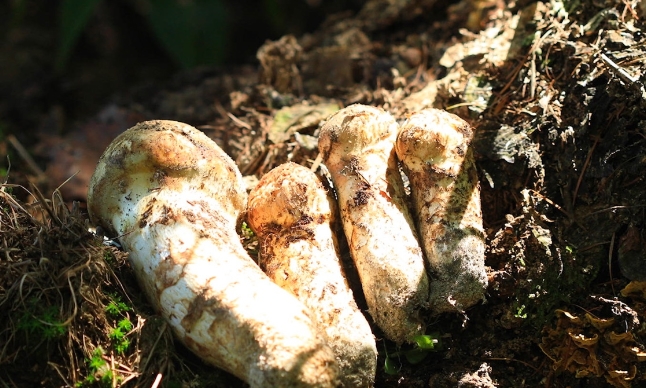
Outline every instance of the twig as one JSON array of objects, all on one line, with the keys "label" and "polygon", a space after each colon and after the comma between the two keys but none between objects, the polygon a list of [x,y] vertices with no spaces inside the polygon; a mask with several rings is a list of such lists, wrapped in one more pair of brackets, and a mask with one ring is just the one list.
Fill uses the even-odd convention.
[{"label": "twig", "polygon": [[547,202],[558,210],[560,211],[569,218],[572,218],[572,215],[570,214],[558,204],[547,197],[541,193],[535,190],[530,190],[533,194],[538,196],[542,199]]},{"label": "twig", "polygon": [[249,124],[244,122],[232,114],[228,112],[227,111],[227,116],[237,125],[248,130],[251,130],[252,128]]},{"label": "twig", "polygon": [[68,381],[55,363],[48,361],[47,364],[55,370],[59,376],[65,383],[66,385],[72,387],[70,386],[74,386],[68,382],[70,381]]},{"label": "twig", "polygon": [[619,76],[623,81],[631,84],[636,82],[640,79],[638,77],[632,76],[625,70],[618,65],[613,61],[606,55],[603,52],[601,55],[602,60],[616,72],[617,72]]},{"label": "twig", "polygon": [[6,138],[9,142],[14,148],[17,152],[19,156],[23,159],[28,166],[37,176],[37,180],[40,181],[44,180],[46,177],[43,171],[37,164],[26,149],[22,145],[14,135],[8,135]]},{"label": "twig", "polygon": [[604,212],[617,210],[621,209],[625,209],[636,208],[646,207],[646,205],[637,205],[629,206],[619,205],[617,206],[612,206],[608,208],[595,211],[584,216],[583,215],[584,218],[597,214]]},{"label": "twig", "polygon": [[591,157],[599,141],[599,136],[596,136],[593,144],[589,151],[583,166],[580,174],[573,194],[572,205],[572,211],[575,205],[579,189],[582,182],[583,177],[590,163]]},{"label": "twig", "polygon": [[165,321],[162,326],[159,334],[149,352],[149,355],[140,370],[145,371],[146,368],[152,357],[154,353],[154,351],[158,344],[161,338],[165,332],[167,328],[167,324]]},{"label": "twig", "polygon": [[317,157],[316,158],[313,162],[311,167],[310,168],[311,171],[316,172],[316,171],[321,164],[323,158],[321,153],[318,153]]},{"label": "twig", "polygon": [[162,379],[162,374],[160,373],[158,373],[155,379],[155,380],[152,385],[151,388],[157,388],[159,385]]},{"label": "twig", "polygon": [[617,233],[613,232],[610,242],[610,246],[608,256],[608,260],[609,274],[611,287],[613,294],[614,297],[616,297],[616,293],[614,288],[612,270],[612,262],[611,264],[613,254],[615,239],[616,234]]},{"label": "twig", "polygon": [[46,211],[52,221],[56,222],[58,225],[62,225],[62,221],[55,215],[54,211],[50,207],[47,200],[45,199],[43,195],[37,187],[37,186],[31,183],[31,187],[33,192],[32,195],[37,199],[40,204],[40,207]]}]

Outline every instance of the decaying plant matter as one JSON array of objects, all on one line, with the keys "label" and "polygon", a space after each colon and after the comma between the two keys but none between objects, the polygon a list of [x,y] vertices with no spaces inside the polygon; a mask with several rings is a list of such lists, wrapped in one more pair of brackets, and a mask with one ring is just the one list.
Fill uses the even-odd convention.
[{"label": "decaying plant matter", "polygon": [[310,309],[328,344],[335,353],[340,369],[340,379],[343,387],[369,387],[373,385],[376,371],[377,351],[374,337],[366,319],[359,310],[344,275],[334,228],[338,218],[338,211],[334,197],[324,186],[316,174],[304,167],[293,163],[286,163],[274,169],[264,176],[250,193],[247,220],[261,242],[259,263],[273,281],[292,293]]},{"label": "decaying plant matter", "polygon": [[608,384],[614,387],[625,388],[630,388],[637,375],[637,363],[646,361],[646,353],[639,341],[630,330],[626,332],[626,324],[620,322],[614,317],[604,319],[588,313],[579,316],[560,309],[555,311],[557,318],[555,326],[544,328],[542,342],[538,345],[544,353],[554,362],[552,368],[558,372],[568,371],[580,378],[589,376],[604,377]]},{"label": "decaying plant matter", "polygon": [[391,115],[378,108],[361,105],[353,105],[338,111],[320,128],[319,149],[333,180],[337,195],[344,229],[352,256],[360,276],[370,313],[376,323],[384,332],[387,338],[399,343],[410,341],[415,335],[424,333],[424,323],[419,311],[427,305],[429,287],[423,257],[406,203],[404,188],[395,157],[394,144],[398,128],[397,123]]},{"label": "decaying plant matter", "polygon": [[460,311],[475,304],[483,299],[487,281],[484,259],[485,247],[485,235],[483,230],[479,182],[470,145],[473,134],[471,126],[457,116],[437,109],[428,109],[410,116],[406,122],[402,124],[395,147],[398,156],[410,181],[413,204],[423,248],[431,270],[431,284],[430,305],[433,313]]},{"label": "decaying plant matter", "polygon": [[246,205],[246,192],[236,165],[217,145],[201,132],[185,124],[169,121],[150,121],[136,125],[115,139],[102,156],[91,181],[88,198],[91,219],[106,230],[109,235],[116,236],[127,251],[141,286],[154,306],[168,321],[178,339],[205,361],[224,369],[246,381],[253,387],[291,386],[296,387],[332,387],[336,385],[337,367],[333,353],[319,334],[305,306],[293,296],[272,282],[246,253],[236,233],[236,224]]}]

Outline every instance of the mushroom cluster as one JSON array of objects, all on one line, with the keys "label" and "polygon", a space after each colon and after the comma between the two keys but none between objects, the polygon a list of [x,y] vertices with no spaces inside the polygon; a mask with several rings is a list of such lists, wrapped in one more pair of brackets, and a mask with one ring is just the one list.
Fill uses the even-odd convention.
[{"label": "mushroom cluster", "polygon": [[[158,312],[167,320],[177,338],[200,358],[241,378],[252,387],[370,387],[374,383],[377,353],[374,336],[366,317],[359,310],[345,276],[337,240],[343,232],[359,275],[371,319],[388,339],[400,344],[424,333],[427,317],[444,312],[461,311],[481,301],[486,285],[483,232],[478,182],[469,145],[473,132],[468,124],[455,116],[439,110],[428,110],[413,115],[400,126],[387,111],[355,104],[332,115],[320,129],[319,149],[334,186],[329,188],[321,177],[304,167],[289,162],[266,174],[248,196],[236,164],[207,136],[186,124],[170,121],[150,121],[138,124],[117,137],[103,154],[90,183],[88,205],[91,221],[119,240],[129,256],[140,285]],[[248,256],[235,230],[245,219],[261,241],[259,264]],[[402,168],[410,182],[410,199],[402,181]]]}]

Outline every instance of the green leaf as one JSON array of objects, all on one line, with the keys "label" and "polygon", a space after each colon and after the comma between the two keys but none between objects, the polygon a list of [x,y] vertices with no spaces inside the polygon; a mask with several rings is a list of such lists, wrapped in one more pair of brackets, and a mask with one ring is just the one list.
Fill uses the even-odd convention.
[{"label": "green leaf", "polygon": [[59,338],[67,332],[67,326],[58,318],[59,316],[58,309],[54,306],[41,307],[35,298],[29,301],[29,302],[35,315],[25,312],[20,318],[17,324],[17,328],[29,334],[33,334],[37,336],[37,340],[43,339],[50,340]]},{"label": "green leaf", "polygon": [[129,331],[132,329],[133,325],[131,321],[127,318],[124,318],[118,322],[118,327],[123,330],[125,331]]},{"label": "green leaf", "polygon": [[125,335],[121,330],[119,327],[112,329],[109,334],[109,337],[116,342],[120,341]]},{"label": "green leaf", "polygon": [[102,355],[104,354],[102,347],[97,347],[93,352],[92,357],[88,362],[90,369],[94,370],[94,371],[98,370],[105,365],[106,365],[106,361],[102,359]]},{"label": "green leaf", "polygon": [[387,356],[384,363],[384,372],[390,375],[394,375],[398,374],[399,369],[391,358]]},{"label": "green leaf", "polygon": [[423,349],[413,349],[411,350],[404,353],[404,354],[407,360],[410,364],[416,364],[424,360],[430,351]]},{"label": "green leaf", "polygon": [[222,62],[223,58],[225,39],[227,28],[227,11],[222,0],[200,0],[188,1],[166,0],[151,0],[151,7],[149,12],[146,16],[155,36],[171,57],[183,67],[187,68],[202,64],[217,64]]},{"label": "green leaf", "polygon": [[111,299],[109,303],[105,307],[105,311],[111,316],[115,317],[131,310],[131,309],[125,302],[121,301],[120,295],[110,295]]},{"label": "green leaf", "polygon": [[419,349],[430,351],[437,350],[441,344],[439,338],[439,334],[434,333],[427,335],[419,335],[414,337],[414,340],[417,345]]},{"label": "green leaf", "polygon": [[55,64],[56,71],[60,71],[66,66],[72,51],[80,36],[90,19],[96,7],[100,0],[62,0],[59,22],[59,44]]},{"label": "green leaf", "polygon": [[115,349],[118,354],[122,354],[126,352],[130,344],[130,341],[126,338],[125,338],[119,342],[120,343],[115,344]]}]

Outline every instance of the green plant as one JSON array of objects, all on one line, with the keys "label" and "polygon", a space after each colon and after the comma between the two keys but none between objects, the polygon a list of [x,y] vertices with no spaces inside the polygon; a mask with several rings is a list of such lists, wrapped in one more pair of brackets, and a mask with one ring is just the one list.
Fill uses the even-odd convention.
[{"label": "green plant", "polygon": [[244,221],[241,225],[240,233],[241,241],[247,252],[256,262],[258,258],[258,239],[257,237],[249,225]]},{"label": "green plant", "polygon": [[122,354],[126,352],[130,344],[130,340],[127,337],[128,332],[132,331],[133,325],[130,319],[126,314],[128,312],[132,310],[132,308],[122,301],[119,295],[111,294],[110,297],[110,302],[105,306],[105,310],[108,315],[117,321],[115,327],[111,329],[108,335],[112,342],[113,348],[118,354]]},{"label": "green plant", "polygon": [[[109,299],[109,303],[105,305],[104,310],[115,326],[109,329],[108,335],[113,349],[116,354],[123,355],[129,348],[131,342],[128,336],[129,332],[133,329],[133,324],[127,314],[133,308],[121,300],[120,296],[116,294],[108,294]],[[113,371],[108,363],[104,360],[105,350],[99,346],[93,352],[90,358],[86,359],[86,364],[90,373],[81,381],[76,383],[75,387],[79,388],[89,386],[103,386],[110,387],[124,378]]]},{"label": "green plant", "polygon": [[110,251],[106,250],[105,250],[103,254],[103,260],[107,263],[111,265],[115,264],[114,256]]},{"label": "green plant", "polygon": [[132,331],[133,325],[129,318],[124,318],[118,322],[116,327],[111,330],[109,334],[109,338],[113,341],[113,346],[115,350],[118,354],[123,354],[128,348],[130,344],[130,340],[126,336],[131,329]]},{"label": "green plant", "polygon": [[244,238],[251,238],[254,236],[254,232],[253,231],[246,222],[243,222],[241,226],[241,233]]},{"label": "green plant", "polygon": [[[98,383],[102,386],[110,386],[115,377],[108,363],[103,359],[104,351],[101,347],[97,347],[93,352],[91,358],[85,360],[91,373],[83,380],[74,385],[78,388],[86,386],[95,385]],[[118,376],[116,380],[121,380]]]},{"label": "green plant", "polygon": [[225,35],[227,31],[227,12],[222,0],[196,0],[192,1],[162,0],[150,0],[149,11],[145,14],[152,31],[163,47],[175,61],[185,68],[191,67],[200,64],[213,64],[220,63],[225,49]]},{"label": "green plant", "polygon": [[518,306],[514,315],[515,318],[526,319],[527,317],[527,312],[525,311],[526,307],[523,303],[522,305]]},{"label": "green plant", "polygon": [[401,358],[404,357],[409,363],[414,365],[419,363],[425,359],[428,353],[440,350],[442,345],[439,333],[433,333],[426,335],[419,335],[414,337],[414,344],[412,348],[400,350],[389,354],[386,348],[385,350],[386,356],[384,363],[384,369],[385,373],[392,375],[398,374],[401,367]]},{"label": "green plant", "polygon": [[128,312],[132,310],[126,303],[121,300],[120,296],[113,294],[109,295],[111,301],[105,306],[105,310],[107,314],[114,318],[119,317]]},{"label": "green plant", "polygon": [[58,71],[62,70],[66,64],[75,45],[94,12],[94,11],[100,0],[65,0],[61,2],[60,17],[60,26],[59,35],[60,43],[56,57],[55,66]]},{"label": "green plant", "polygon": [[[145,0],[138,2],[131,2],[132,6],[146,18],[152,35],[157,39],[162,47],[174,61],[184,68],[187,68],[202,64],[218,64],[222,62],[225,49],[225,36],[228,30],[228,13],[223,0],[196,0],[190,1],[168,0]],[[101,0],[63,0],[60,7],[59,24],[59,44],[55,64],[57,71],[63,70],[67,64],[75,46],[94,14]]]},{"label": "green plant", "polygon": [[22,331],[28,335],[33,335],[37,341],[58,339],[64,335],[67,331],[67,327],[59,317],[58,309],[54,306],[49,306],[41,307],[41,302],[31,298],[28,304],[28,308],[19,319],[17,325],[17,329]]}]

